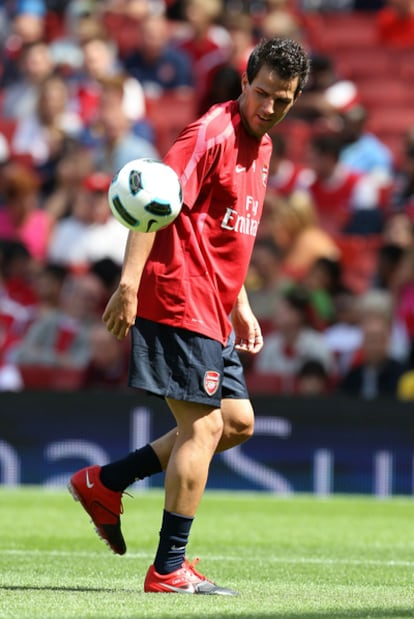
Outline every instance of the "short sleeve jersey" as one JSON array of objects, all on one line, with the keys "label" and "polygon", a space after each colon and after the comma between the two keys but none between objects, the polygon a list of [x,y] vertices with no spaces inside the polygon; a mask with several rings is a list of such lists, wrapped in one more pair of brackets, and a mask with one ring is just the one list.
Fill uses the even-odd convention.
[{"label": "short sleeve jersey", "polygon": [[182,183],[184,202],[181,213],[173,224],[157,232],[154,244],[142,276],[139,291],[138,316],[200,333],[225,344],[231,331],[230,314],[244,282],[260,220],[266,188],[271,147],[271,140],[267,134],[260,140],[248,134],[242,122],[237,100],[213,106],[207,113],[184,129],[164,159],[177,173]]}]

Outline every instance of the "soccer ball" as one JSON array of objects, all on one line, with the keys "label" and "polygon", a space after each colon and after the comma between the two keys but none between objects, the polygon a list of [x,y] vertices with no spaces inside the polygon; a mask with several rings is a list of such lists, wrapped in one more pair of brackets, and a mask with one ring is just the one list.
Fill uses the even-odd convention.
[{"label": "soccer ball", "polygon": [[122,224],[130,229],[145,232],[151,232],[159,230],[169,225],[180,213],[182,206],[182,189],[178,176],[171,167],[158,160],[146,158],[141,158],[129,162],[122,167],[113,178],[108,191],[108,199],[111,210],[115,218]]}]

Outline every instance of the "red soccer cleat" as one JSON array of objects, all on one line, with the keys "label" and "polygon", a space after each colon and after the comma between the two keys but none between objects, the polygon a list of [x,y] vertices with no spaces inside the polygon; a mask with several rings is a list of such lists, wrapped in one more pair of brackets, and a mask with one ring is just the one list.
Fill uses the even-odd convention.
[{"label": "red soccer cleat", "polygon": [[238,596],[237,592],[217,585],[198,572],[194,567],[200,559],[196,559],[191,563],[186,559],[181,568],[171,573],[163,575],[157,573],[153,565],[149,569],[146,576],[144,587],[145,592],[194,594],[215,595]]},{"label": "red soccer cleat", "polygon": [[122,499],[122,492],[113,491],[105,487],[100,480],[100,466],[91,466],[80,470],[71,477],[68,488],[75,500],[79,501],[94,523],[97,534],[107,543],[114,553],[121,555],[125,554],[126,550],[126,545],[121,531],[120,520],[120,516],[123,512]]}]

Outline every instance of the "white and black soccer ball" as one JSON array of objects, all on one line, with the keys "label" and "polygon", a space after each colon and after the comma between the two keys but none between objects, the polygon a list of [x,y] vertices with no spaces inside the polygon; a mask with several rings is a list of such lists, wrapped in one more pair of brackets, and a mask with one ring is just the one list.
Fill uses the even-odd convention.
[{"label": "white and black soccer ball", "polygon": [[130,229],[145,232],[151,232],[159,230],[171,224],[181,211],[183,199],[181,184],[175,171],[169,166],[158,160],[147,158],[140,158],[129,162],[123,166],[113,178],[108,191],[108,199],[111,210],[115,218],[122,224]]}]

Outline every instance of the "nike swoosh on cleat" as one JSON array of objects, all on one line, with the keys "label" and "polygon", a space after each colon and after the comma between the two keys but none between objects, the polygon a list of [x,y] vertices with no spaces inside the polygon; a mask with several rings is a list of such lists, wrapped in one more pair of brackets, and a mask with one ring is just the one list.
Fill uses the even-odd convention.
[{"label": "nike swoosh on cleat", "polygon": [[91,483],[89,477],[88,471],[86,471],[86,485],[89,489],[94,487],[94,483]]},{"label": "nike swoosh on cleat", "polygon": [[196,590],[194,586],[190,584],[184,587],[174,587],[174,586],[163,583],[162,586],[163,588],[167,589],[172,592],[188,594],[192,594],[196,592]]}]

